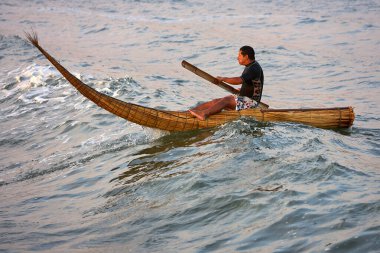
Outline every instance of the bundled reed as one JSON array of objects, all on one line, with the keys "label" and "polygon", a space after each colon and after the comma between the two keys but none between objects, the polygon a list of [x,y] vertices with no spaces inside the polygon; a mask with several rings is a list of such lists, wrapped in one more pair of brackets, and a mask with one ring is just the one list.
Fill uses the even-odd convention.
[{"label": "bundled reed", "polygon": [[27,32],[26,37],[57,69],[80,93],[92,101],[100,107],[120,117],[140,125],[170,131],[185,131],[213,127],[244,117],[252,117],[259,121],[280,121],[300,123],[322,128],[346,128],[352,126],[354,119],[354,113],[352,107],[331,108],[319,109],[260,109],[260,108],[238,111],[224,111],[218,114],[210,116],[207,120],[202,121],[192,116],[189,112],[169,111],[158,110],[122,101],[106,95],[99,92],[84,83],[69,72],[39,45],[36,33],[28,34]]},{"label": "bundled reed", "polygon": [[352,107],[337,107],[335,108],[325,108],[303,109],[276,109],[260,110],[261,115],[258,115],[250,110],[242,111],[242,115],[243,114],[247,116],[255,115],[256,120],[261,121],[269,121],[273,122],[277,121],[290,122],[300,123],[317,127],[322,128],[347,128],[352,126],[355,117],[354,112]]}]

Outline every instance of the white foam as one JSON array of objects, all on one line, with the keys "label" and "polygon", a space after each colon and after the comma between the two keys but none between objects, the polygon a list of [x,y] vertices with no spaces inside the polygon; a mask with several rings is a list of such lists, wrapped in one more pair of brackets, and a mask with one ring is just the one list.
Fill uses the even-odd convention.
[{"label": "white foam", "polygon": [[50,66],[41,66],[37,64],[34,64],[30,65],[17,76],[15,77],[19,84],[17,86],[18,88],[24,90],[33,87],[47,86],[46,80],[47,82],[47,79],[56,78],[60,75],[57,70]]}]

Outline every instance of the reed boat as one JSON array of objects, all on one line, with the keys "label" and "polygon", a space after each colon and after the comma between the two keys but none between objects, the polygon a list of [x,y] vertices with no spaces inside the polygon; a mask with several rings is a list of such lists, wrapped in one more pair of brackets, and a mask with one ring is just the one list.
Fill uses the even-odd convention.
[{"label": "reed boat", "polygon": [[84,96],[100,107],[111,113],[127,120],[143,126],[169,131],[185,131],[215,127],[244,117],[250,117],[261,122],[294,122],[321,128],[347,128],[352,126],[355,115],[352,107],[319,108],[309,109],[273,109],[259,108],[236,111],[223,111],[204,120],[200,120],[194,117],[187,111],[172,111],[160,110],[122,101],[118,99],[108,96],[97,91],[84,83],[69,72],[39,45],[37,36],[34,32],[30,34],[26,34],[27,38],[52,64],[64,77],[70,83]]}]

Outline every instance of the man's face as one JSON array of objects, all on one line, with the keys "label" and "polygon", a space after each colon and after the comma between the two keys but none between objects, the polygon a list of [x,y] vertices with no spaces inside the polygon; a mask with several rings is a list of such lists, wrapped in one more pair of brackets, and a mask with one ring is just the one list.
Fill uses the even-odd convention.
[{"label": "man's face", "polygon": [[240,49],[238,55],[237,59],[240,65],[245,65],[249,64],[250,61],[248,55],[243,56]]}]

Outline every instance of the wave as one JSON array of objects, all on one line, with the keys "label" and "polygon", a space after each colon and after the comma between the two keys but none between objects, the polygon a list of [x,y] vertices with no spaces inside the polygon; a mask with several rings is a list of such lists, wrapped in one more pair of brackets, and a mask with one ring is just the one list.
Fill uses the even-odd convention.
[{"label": "wave", "polygon": [[[4,87],[0,91],[0,111],[1,129],[8,129],[0,134],[0,146],[13,146],[10,150],[4,153],[5,157],[14,150],[34,150],[39,149],[45,157],[41,159],[41,163],[27,161],[22,158],[17,162],[10,159],[2,161],[2,167],[6,170],[17,171],[11,175],[6,172],[2,175],[1,184],[8,184],[14,182],[20,182],[71,168],[76,165],[85,163],[110,152],[117,152],[121,149],[126,148],[123,143],[128,143],[128,147],[151,141],[165,133],[160,130],[158,134],[148,130],[141,131],[141,127],[133,127],[132,123],[127,123],[130,127],[125,127],[125,121],[107,113],[78,94],[56,70],[49,66],[32,64],[22,69],[13,70],[7,79],[0,84]],[[140,85],[131,77],[97,79],[91,76],[77,73],[75,75],[100,91],[114,97],[118,97],[129,101],[140,100],[146,96],[142,94]],[[99,147],[108,147],[95,154],[87,154]],[[57,152],[62,153],[64,158],[55,157]],[[42,165],[51,160],[55,160],[54,164]],[[159,97],[165,91],[155,91]],[[76,150],[80,150],[81,155],[75,154]],[[25,166],[30,168],[25,172]],[[104,131],[111,132],[105,135]]]}]

